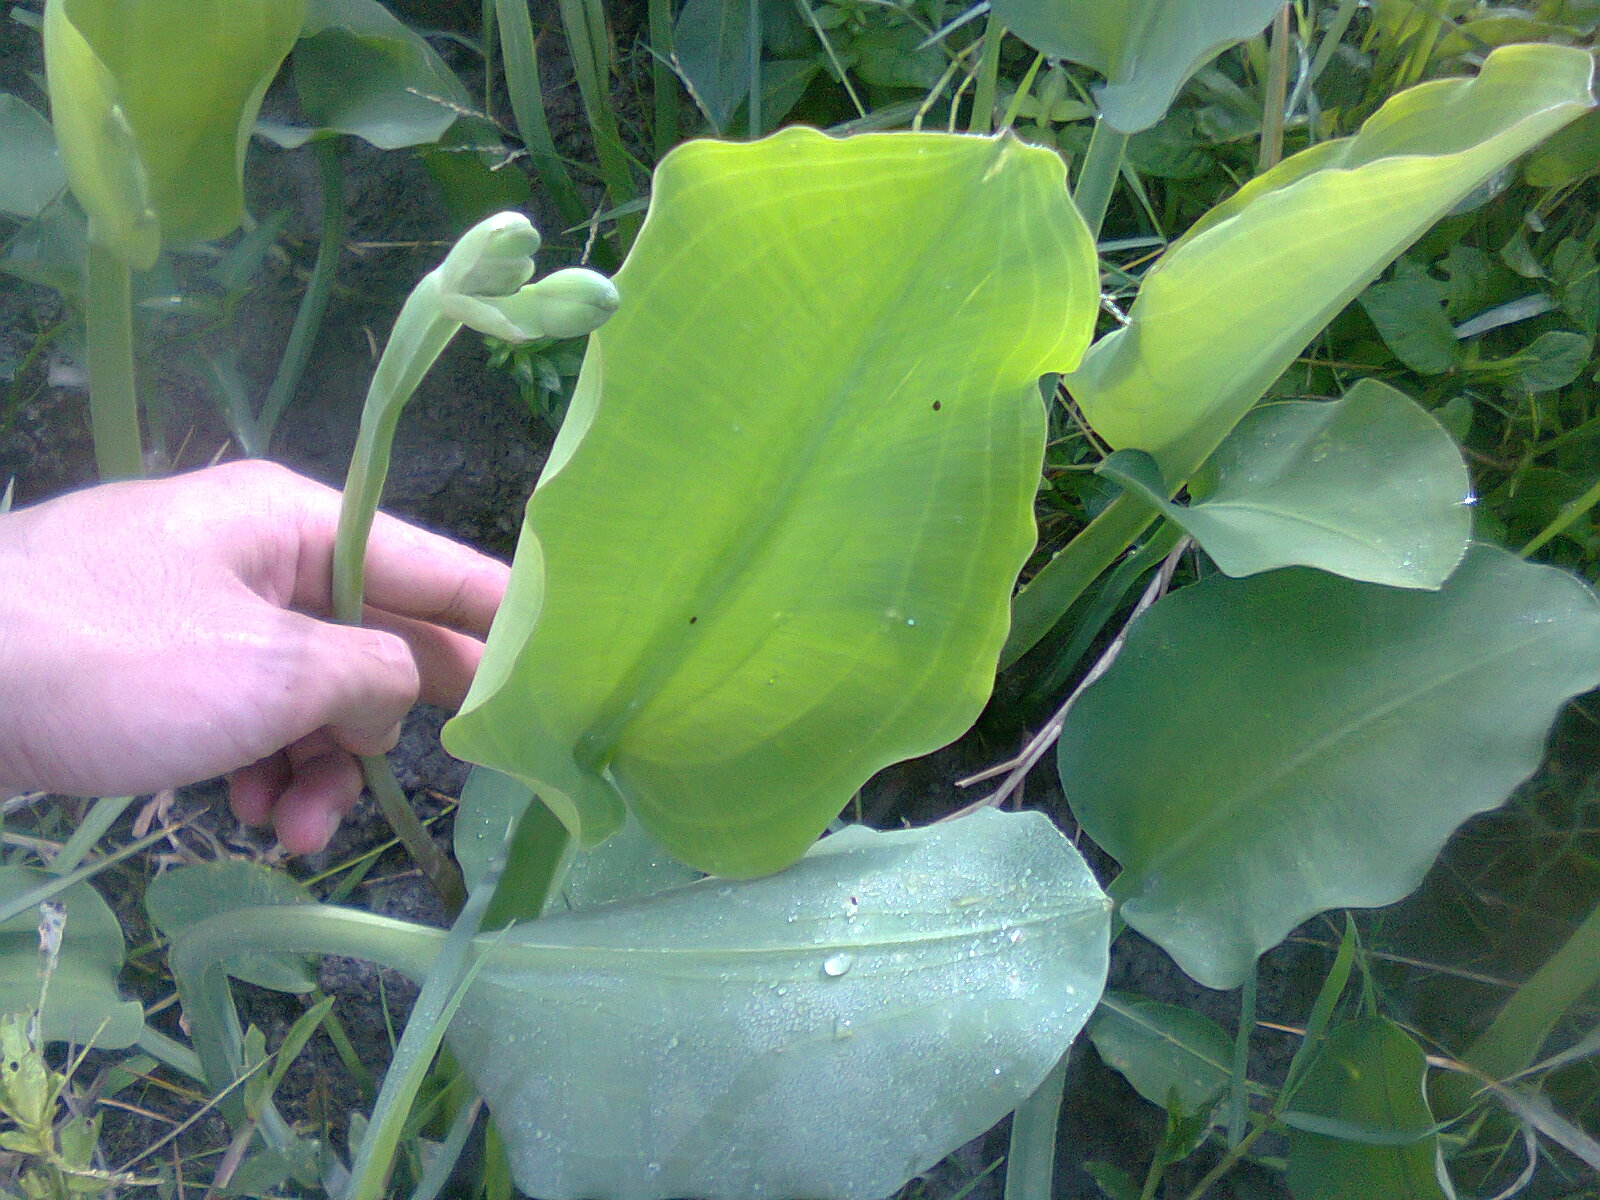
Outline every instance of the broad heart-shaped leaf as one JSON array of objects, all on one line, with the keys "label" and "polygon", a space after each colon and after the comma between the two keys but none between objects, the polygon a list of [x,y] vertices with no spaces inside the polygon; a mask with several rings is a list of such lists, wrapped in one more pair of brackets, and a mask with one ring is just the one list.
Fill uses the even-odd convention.
[{"label": "broad heart-shaped leaf", "polygon": [[16,95],[0,93],[0,185],[0,212],[24,220],[36,218],[67,184],[49,121]]},{"label": "broad heart-shaped leaf", "polygon": [[1007,29],[1047,56],[1089,66],[1108,80],[1095,94],[1105,122],[1116,130],[1129,134],[1148,128],[1161,119],[1186,81],[1199,69],[1233,45],[1262,31],[1282,5],[1278,0],[993,0],[992,13]]},{"label": "broad heart-shaped leaf", "polygon": [[1098,469],[1137,493],[1187,531],[1227,575],[1239,577],[1286,566],[1311,566],[1354,579],[1400,587],[1437,589],[1460,562],[1470,540],[1469,478],[1458,448],[1438,421],[1405,395],[1381,382],[1363,379],[1339,402],[1278,402],[1253,409],[1215,453],[1191,488],[1204,497],[1187,506],[1171,503],[1152,458],[1136,450],[1116,451]]},{"label": "broad heart-shaped leaf", "polygon": [[[123,1000],[116,986],[126,951],[117,917],[88,882],[74,885],[55,896],[66,912],[60,954],[43,1009],[43,1033],[45,1041],[70,1041],[106,1050],[127,1048],[137,1041],[144,1027],[142,1007],[136,1002]],[[0,925],[0,1012],[16,1013],[32,1011],[40,1001],[40,912],[34,907]],[[46,873],[21,866],[0,866],[0,898],[14,899],[54,878]]]},{"label": "broad heart-shaped leaf", "polygon": [[1015,577],[1035,540],[1032,510],[1046,427],[1036,377],[1079,358],[1096,308],[1097,280],[1091,241],[1065,193],[1061,159],[1011,139],[899,133],[837,139],[796,127],[754,144],[689,143],[662,162],[644,229],[616,281],[623,307],[594,337],[568,418],[529,507],[511,583],[464,710],[443,732],[450,752],[524,780],[587,845],[618,828],[625,801],[670,852],[696,868],[733,877],[761,874],[793,861],[877,768],[950,742],[973,722],[990,691]]},{"label": "broad heart-shaped leaf", "polygon": [[1246,185],[1187,232],[1145,276],[1126,325],[1101,339],[1065,382],[1093,427],[1114,447],[1145,449],[1174,484],[1185,481],[1315,335],[1393,259],[1474,188],[1591,105],[1592,58],[1583,50],[1547,45],[1516,45],[1494,50],[1475,79],[1426,82],[1391,99],[1351,138],[1323,143],[1292,157]]},{"label": "broad heart-shaped leaf", "polygon": [[1287,1181],[1296,1200],[1345,1200],[1356,1195],[1365,1200],[1444,1200],[1436,1172],[1438,1134],[1424,1094],[1427,1066],[1424,1053],[1404,1030],[1388,1020],[1369,1016],[1334,1027],[1318,1053],[1285,1118],[1290,1125]]},{"label": "broad heart-shaped leaf", "polygon": [[263,121],[257,131],[283,148],[295,148],[319,135],[346,134],[359,137],[384,150],[436,143],[472,102],[463,85],[430,45],[375,0],[309,0],[304,26],[292,57],[294,79],[310,128]]},{"label": "broad heart-shaped leaf", "polygon": [[1548,727],[1567,698],[1600,684],[1600,602],[1582,582],[1555,569],[1525,563],[1500,550],[1476,545],[1439,592],[1388,589],[1297,567],[1240,580],[1217,576],[1162,599],[1135,624],[1114,666],[1073,706],[1062,735],[1058,757],[1066,793],[1082,826],[1124,869],[1110,889],[1126,922],[1165,948],[1192,977],[1209,988],[1237,987],[1258,957],[1304,919],[1328,908],[1393,903],[1416,886],[1453,829],[1471,815],[1496,806],[1539,765]]},{"label": "broad heart-shaped leaf", "polygon": [[448,1036],[452,1048],[489,1104],[521,1190],[548,1200],[654,1200],[671,1197],[878,1200],[998,1121],[1036,1088],[1092,1012],[1105,980],[1109,926],[1107,902],[1078,854],[1043,815],[984,813],[929,828],[881,834],[854,827],[824,839],[788,871],[740,884],[711,880],[518,926],[489,948]]}]

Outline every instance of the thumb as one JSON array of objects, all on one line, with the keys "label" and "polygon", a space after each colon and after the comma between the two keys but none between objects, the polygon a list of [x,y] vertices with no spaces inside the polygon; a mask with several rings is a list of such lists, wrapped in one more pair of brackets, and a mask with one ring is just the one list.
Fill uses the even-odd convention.
[{"label": "thumb", "polygon": [[404,638],[379,630],[338,625],[287,611],[282,616],[296,627],[286,644],[299,645],[299,661],[283,694],[284,706],[278,714],[276,749],[326,727],[339,747],[356,755],[381,754],[392,748],[399,736],[400,723],[418,698],[420,682],[416,660]]}]

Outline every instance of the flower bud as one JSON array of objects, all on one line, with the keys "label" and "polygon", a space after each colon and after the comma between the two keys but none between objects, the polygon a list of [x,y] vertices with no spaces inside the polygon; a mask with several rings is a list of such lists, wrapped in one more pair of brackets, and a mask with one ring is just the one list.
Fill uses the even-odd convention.
[{"label": "flower bud", "polygon": [[539,337],[566,338],[581,336],[598,328],[616,312],[620,302],[616,287],[610,279],[593,271],[581,268],[570,268],[557,271],[521,289],[511,297],[491,303],[522,331],[524,341]]},{"label": "flower bud", "polygon": [[462,235],[436,270],[439,288],[444,295],[459,294],[471,297],[502,297],[511,295],[531,278],[535,269],[534,256],[541,244],[540,234],[522,213],[507,211],[486,218]]}]

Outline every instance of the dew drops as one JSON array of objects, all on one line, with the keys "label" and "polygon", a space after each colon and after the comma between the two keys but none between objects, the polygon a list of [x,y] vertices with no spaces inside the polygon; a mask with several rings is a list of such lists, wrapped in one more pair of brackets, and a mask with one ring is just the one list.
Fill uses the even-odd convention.
[{"label": "dew drops", "polygon": [[836,978],[845,975],[851,968],[854,962],[853,956],[844,952],[837,952],[827,957],[822,964],[822,971],[827,976]]}]

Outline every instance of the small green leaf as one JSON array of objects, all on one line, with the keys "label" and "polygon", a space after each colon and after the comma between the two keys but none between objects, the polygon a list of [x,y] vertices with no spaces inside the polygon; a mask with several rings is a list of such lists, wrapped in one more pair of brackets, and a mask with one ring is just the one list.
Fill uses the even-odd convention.
[{"label": "small green leaf", "polygon": [[1237,987],[1260,954],[1317,911],[1393,903],[1416,886],[1450,833],[1469,816],[1496,806],[1540,763],[1546,731],[1567,698],[1600,684],[1600,602],[1584,584],[1566,574],[1478,545],[1438,592],[1390,589],[1296,568],[1238,580],[1215,576],[1161,600],[1135,624],[1112,668],[1073,707],[1061,737],[1059,759],[1065,790],[1085,831],[1123,866],[1111,889],[1127,922],[1166,949],[1192,977],[1209,988]]},{"label": "small green leaf", "polygon": [[1090,67],[1107,78],[1096,94],[1106,123],[1118,131],[1132,134],[1155,124],[1162,117],[1185,82],[1202,67],[1231,46],[1262,31],[1282,4],[1279,0],[993,0],[994,17],[1025,42],[1054,59],[1063,59]]},{"label": "small green leaf", "polygon": [[1103,1061],[1123,1075],[1144,1099],[1164,1109],[1174,1102],[1184,1112],[1195,1112],[1213,1105],[1230,1082],[1233,1039],[1220,1026],[1198,1012],[1127,993],[1107,992],[1086,1031]]},{"label": "small green leaf", "polygon": [[0,94],[0,212],[25,220],[35,218],[66,186],[65,174],[61,164],[55,138],[48,120],[16,95]]},{"label": "small green leaf", "polygon": [[1600,113],[1590,113],[1552,136],[1547,143],[1530,157],[1524,169],[1524,177],[1530,185],[1542,188],[1560,188],[1568,186],[1600,171]]},{"label": "small green leaf", "polygon": [[1461,560],[1470,539],[1469,478],[1459,451],[1439,422],[1404,394],[1375,380],[1362,380],[1345,398],[1331,403],[1285,402],[1260,406],[1246,417],[1207,463],[1202,480],[1193,486],[1202,497],[1186,507],[1168,501],[1153,460],[1137,451],[1116,451],[1098,469],[1135,491],[1190,533],[1227,575],[1240,577],[1286,566],[1311,566],[1350,578],[1400,587],[1437,589]]},{"label": "small green leaf", "polygon": [[1299,1128],[1289,1121],[1287,1181],[1296,1200],[1346,1200],[1354,1195],[1366,1200],[1445,1200],[1436,1172],[1437,1136],[1424,1092],[1427,1068],[1423,1052],[1399,1026],[1382,1018],[1371,1017],[1334,1027],[1292,1101],[1296,1110],[1331,1122],[1322,1128],[1345,1136],[1306,1131],[1312,1121],[1298,1121]]},{"label": "small green leaf", "polygon": [[[53,900],[65,907],[66,917],[59,958],[50,982],[43,1015],[44,1041],[71,1041],[101,1049],[122,1049],[136,1043],[143,1029],[143,1013],[139,1003],[122,999],[116,986],[126,951],[118,919],[91,885],[84,881],[61,892]],[[37,1006],[40,995],[39,910],[32,907],[0,925],[0,1013],[28,1013]],[[0,866],[0,898],[11,900],[55,879],[50,874],[20,866]]]},{"label": "small green leaf", "polygon": [[301,103],[311,128],[263,122],[259,131],[279,145],[291,149],[321,135],[344,134],[359,137],[383,150],[434,144],[471,105],[470,96],[451,70],[425,40],[392,15],[378,0],[310,0],[291,64]]},{"label": "small green leaf", "polygon": [[[313,899],[291,876],[258,864],[229,860],[185,866],[166,872],[150,882],[145,893],[145,908],[152,922],[169,939],[177,939],[192,924],[225,911],[266,905],[314,903]],[[253,954],[229,961],[228,969],[236,978],[272,990],[301,995],[312,990],[316,983],[303,956],[278,954]]]},{"label": "small green leaf", "polygon": [[1548,331],[1523,350],[1507,358],[1479,364],[1475,372],[1505,378],[1515,386],[1534,394],[1557,390],[1570,384],[1581,374],[1592,356],[1593,344],[1590,338],[1570,331]]},{"label": "small green leaf", "polygon": [[1141,448],[1156,457],[1169,481],[1184,482],[1320,330],[1410,243],[1495,172],[1590,107],[1593,60],[1570,46],[1524,45],[1499,48],[1486,59],[1477,78],[1428,82],[1391,98],[1354,137],[1318,144],[1252,180],[1188,231],[1145,276],[1125,326],[1100,339],[1065,383],[1096,430],[1115,448]]},{"label": "small green leaf", "polygon": [[1444,373],[1458,366],[1463,358],[1462,349],[1443,307],[1448,288],[1410,260],[1403,258],[1396,263],[1391,281],[1371,285],[1357,298],[1386,345],[1405,366],[1419,374],[1432,375]]},{"label": "small green leaf", "polygon": [[1015,576],[1035,541],[1032,509],[1046,434],[1037,376],[1078,359],[1090,331],[1098,292],[1092,244],[1065,191],[1061,158],[1013,140],[902,133],[836,139],[795,127],[753,144],[692,143],[673,152],[659,169],[644,230],[615,281],[623,306],[594,337],[570,409],[527,513],[511,584],[469,697],[443,735],[450,752],[521,779],[589,846],[617,829],[626,805],[670,852],[696,868],[741,877],[778,869],[799,855],[876,769],[947,743],[971,725],[991,691]]}]

